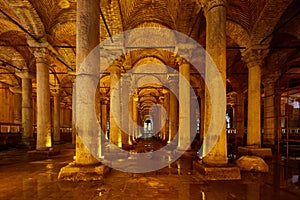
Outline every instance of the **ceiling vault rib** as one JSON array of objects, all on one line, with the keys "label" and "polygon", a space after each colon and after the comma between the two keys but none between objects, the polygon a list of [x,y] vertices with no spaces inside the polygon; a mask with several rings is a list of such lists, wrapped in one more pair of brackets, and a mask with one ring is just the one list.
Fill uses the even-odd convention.
[{"label": "ceiling vault rib", "polygon": [[268,35],[263,39],[260,41],[260,45],[261,44],[265,41],[270,37],[281,29],[294,19],[294,18],[300,14],[300,11],[299,11],[297,12],[293,15],[293,16],[288,19],[282,24],[277,28],[276,28]]},{"label": "ceiling vault rib", "polygon": [[21,68],[16,66],[5,61],[1,59],[0,58],[0,62],[2,62],[2,63],[10,66],[21,71],[23,69]]},{"label": "ceiling vault rib", "polygon": [[12,22],[17,26],[23,31],[26,33],[36,41],[38,41],[38,39],[26,29],[20,24],[9,16],[9,15],[0,8],[0,12],[4,15]]},{"label": "ceiling vault rib", "polygon": [[111,32],[110,31],[108,27],[108,25],[104,16],[101,8],[99,9],[100,11],[101,18],[102,18],[107,31],[109,36],[112,43],[114,43]]}]

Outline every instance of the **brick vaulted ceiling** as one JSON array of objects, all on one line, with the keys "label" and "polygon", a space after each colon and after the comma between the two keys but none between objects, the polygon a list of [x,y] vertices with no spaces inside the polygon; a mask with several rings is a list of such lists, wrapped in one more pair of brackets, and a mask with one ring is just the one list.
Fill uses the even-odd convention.
[{"label": "brick vaulted ceiling", "polygon": [[[48,41],[55,51],[50,68],[50,80],[52,85],[59,82],[64,89],[63,93],[66,97],[71,94],[70,86],[71,81],[67,72],[76,70],[75,58],[76,38],[76,0],[0,0],[0,82],[16,87],[20,86],[20,79],[14,74],[27,68],[35,73],[35,61],[27,43],[28,38],[38,41]],[[228,0],[226,25],[227,33],[227,77],[234,90],[244,91],[247,87],[247,69],[241,58],[240,51],[252,45],[261,44],[269,44],[269,52],[263,72],[263,76],[275,70],[280,73],[287,72],[291,66],[298,73],[295,69],[300,67],[300,0]],[[101,41],[124,31],[140,27],[152,26],[168,28],[182,33],[205,45],[205,16],[199,0],[101,0],[99,5],[101,9],[100,22]],[[132,53],[127,59],[126,63],[142,63],[148,61],[138,61],[147,57],[154,59],[152,55],[161,53],[148,51],[142,55]],[[174,68],[174,61],[170,56],[162,53],[158,58]],[[192,83],[196,84],[197,80],[192,79]]]}]

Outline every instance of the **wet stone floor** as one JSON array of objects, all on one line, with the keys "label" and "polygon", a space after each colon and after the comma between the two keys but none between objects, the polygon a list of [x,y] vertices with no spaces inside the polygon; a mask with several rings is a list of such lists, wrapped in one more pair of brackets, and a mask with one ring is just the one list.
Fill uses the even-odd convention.
[{"label": "wet stone floor", "polygon": [[242,180],[238,181],[208,181],[203,177],[194,173],[192,167],[193,152],[187,152],[179,159],[167,167],[157,171],[140,174],[125,173],[112,169],[102,181],[86,182],[79,182],[57,181],[59,169],[72,161],[74,154],[74,150],[67,145],[59,145],[61,154],[48,158],[38,158],[29,156],[25,150],[12,149],[3,151],[0,151],[0,200],[13,199],[17,200],[26,199],[78,199],[82,200],[89,199],[126,200],[130,200],[134,199],[141,200],[151,199],[160,200],[225,200],[269,200],[273,199],[296,200],[300,199],[299,168],[299,162],[295,159],[288,162],[281,159],[278,161],[270,161],[269,165],[271,170],[268,174],[254,173],[242,173]]}]

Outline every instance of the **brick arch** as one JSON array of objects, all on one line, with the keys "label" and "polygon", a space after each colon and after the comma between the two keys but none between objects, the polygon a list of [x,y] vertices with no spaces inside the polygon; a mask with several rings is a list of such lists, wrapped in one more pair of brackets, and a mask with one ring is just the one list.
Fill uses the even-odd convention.
[{"label": "brick arch", "polygon": [[3,0],[4,2],[18,18],[21,25],[38,40],[39,40],[45,36],[45,29],[43,24],[39,16],[34,8],[31,3],[27,0],[14,1],[12,0]]},{"label": "brick arch", "polygon": [[227,20],[226,23],[226,35],[230,37],[233,41],[241,47],[248,47],[251,45],[250,36],[246,30],[239,24],[229,20]]}]

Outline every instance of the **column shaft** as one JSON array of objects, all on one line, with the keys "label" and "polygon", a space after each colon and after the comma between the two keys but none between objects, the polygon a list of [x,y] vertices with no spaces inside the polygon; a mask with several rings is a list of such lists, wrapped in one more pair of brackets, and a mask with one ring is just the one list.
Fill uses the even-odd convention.
[{"label": "column shaft", "polygon": [[60,137],[60,96],[58,92],[56,95],[55,93],[53,97],[54,101],[54,105],[53,114],[54,115],[53,122],[53,140],[54,142],[58,142],[59,143],[61,138]]},{"label": "column shaft", "polygon": [[[219,71],[222,77],[223,81],[224,88],[226,88],[226,8],[225,1],[208,1],[207,6],[205,10],[207,25],[206,26],[206,52],[210,55],[212,60],[215,64]],[[215,121],[213,117],[216,113],[212,113],[211,100],[210,94],[214,94],[214,98],[218,98],[220,94],[218,86],[214,86],[214,82],[213,77],[216,76],[212,70],[211,61],[208,59],[206,59],[206,72],[205,77],[206,84],[211,84],[210,90],[205,89],[205,105],[204,134],[208,134],[207,133],[209,126],[214,126]],[[227,142],[226,131],[225,114],[224,116],[223,127],[221,133],[215,133],[219,138],[216,144],[208,154],[204,157],[203,161],[207,164],[212,165],[223,165],[227,164]],[[226,109],[226,105],[219,105],[221,109]],[[221,98],[227,98],[222,96]]]},{"label": "column shaft", "polygon": [[114,63],[111,67],[110,70],[110,138],[111,142],[118,146],[118,147],[122,147],[122,136],[121,131],[119,126],[121,121],[121,117],[120,98],[120,84],[117,84],[120,79],[120,74],[121,70],[119,66],[117,66],[119,65]]},{"label": "column shaft", "polygon": [[[99,44],[99,40],[100,36],[99,29],[100,20],[99,13],[99,1],[91,0],[77,0],[77,8],[76,31],[76,71],[79,72],[80,66],[92,50]],[[76,130],[76,158],[75,162],[79,165],[89,165],[98,163],[98,160],[94,158],[86,147],[86,145],[93,146],[94,143],[96,143],[95,138],[90,138],[89,131],[92,127],[86,123],[84,132],[82,132],[80,138],[78,134],[78,130]],[[87,111],[87,113],[80,113],[76,112],[76,116],[75,120],[77,120],[79,115],[85,114],[88,118],[92,115],[91,111]],[[82,136],[86,136],[88,138],[87,141],[91,144],[84,144],[81,138]],[[78,93],[76,94],[77,98],[78,98],[77,94],[78,94],[81,86],[76,85],[76,92],[78,89]],[[86,106],[80,104],[78,105],[76,104],[72,107],[79,106]],[[78,99],[76,98],[76,103],[80,103]],[[76,121],[76,125],[80,122]],[[94,49],[95,56],[97,55]],[[94,80],[89,80],[92,82]],[[99,149],[102,148],[98,146]]]},{"label": "column shaft", "polygon": [[247,135],[247,145],[250,146],[255,146],[260,147],[261,145],[261,89],[260,91],[261,85],[261,72],[260,67],[261,66],[257,65],[249,68],[248,77],[248,114]]},{"label": "column shaft", "polygon": [[235,119],[236,133],[236,137],[237,145],[243,145],[244,131],[244,98],[244,94],[242,93],[238,93],[236,99],[236,106]]},{"label": "column shaft", "polygon": [[273,146],[275,143],[275,124],[276,120],[275,113],[275,101],[274,97],[275,87],[274,89],[275,84],[273,80],[270,80],[264,83],[264,97],[265,95],[264,104],[264,125],[263,144],[266,145]]},{"label": "column shaft", "polygon": [[183,61],[179,67],[179,71],[181,75],[180,77],[179,75],[179,131],[178,144],[178,148],[181,150],[186,150],[190,148],[190,139],[191,141],[190,134],[190,83],[189,85],[190,79],[190,66],[188,62]]},{"label": "column shaft", "polygon": [[22,127],[23,131],[22,136],[22,142],[26,145],[30,145],[31,141],[34,139],[33,136],[33,117],[32,98],[32,80],[29,78],[22,78]]},{"label": "column shaft", "polygon": [[49,52],[45,47],[36,49],[35,48],[36,66],[37,91],[37,139],[36,150],[48,150],[52,146],[51,135],[51,129],[50,106],[50,98],[49,75]]}]

